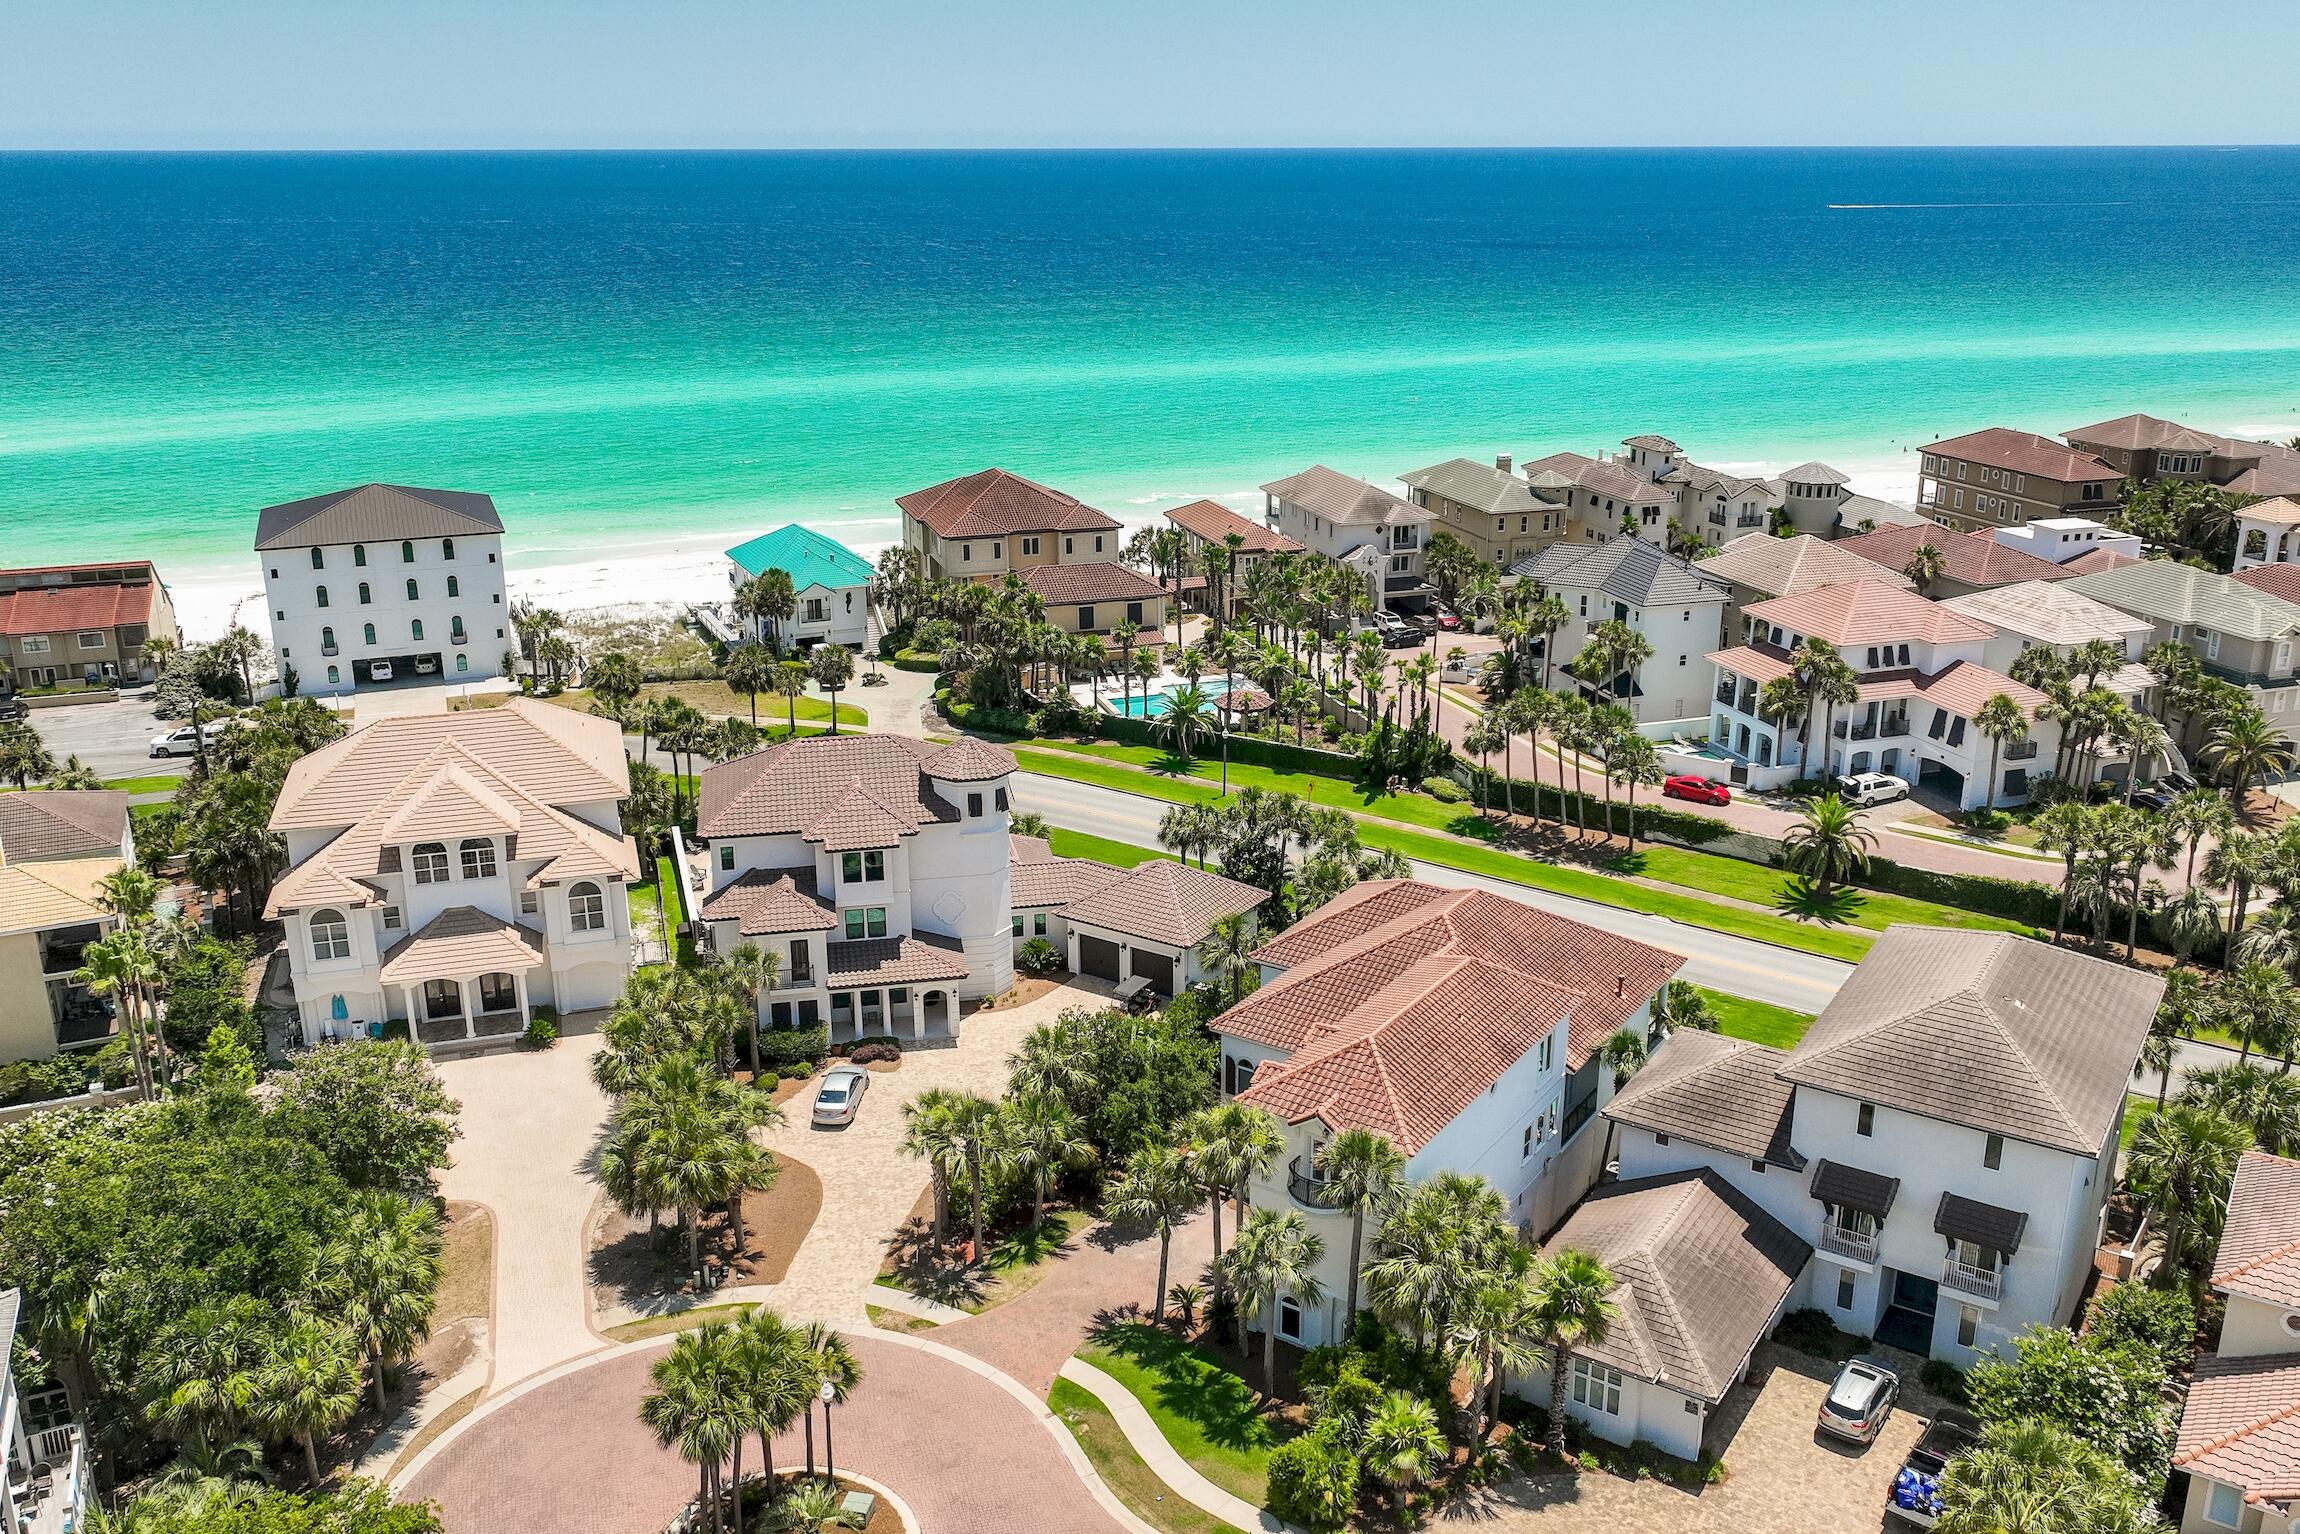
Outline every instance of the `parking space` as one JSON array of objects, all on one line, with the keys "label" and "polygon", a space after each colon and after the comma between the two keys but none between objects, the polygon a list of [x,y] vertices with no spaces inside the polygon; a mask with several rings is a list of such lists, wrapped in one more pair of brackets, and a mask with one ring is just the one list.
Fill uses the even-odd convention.
[{"label": "parking space", "polygon": [[28,721],[58,761],[76,755],[83,764],[108,779],[180,772],[189,766],[189,757],[163,761],[150,756],[151,737],[173,727],[155,715],[151,688],[110,701],[30,710]]}]

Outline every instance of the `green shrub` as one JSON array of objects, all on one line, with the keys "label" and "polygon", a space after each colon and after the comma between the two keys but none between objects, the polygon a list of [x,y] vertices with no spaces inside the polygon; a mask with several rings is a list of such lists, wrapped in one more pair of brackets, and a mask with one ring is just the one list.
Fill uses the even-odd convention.
[{"label": "green shrub", "polygon": [[940,662],[936,655],[908,650],[902,650],[893,655],[889,662],[895,669],[913,673],[932,674],[940,671]]},{"label": "green shrub", "polygon": [[47,1060],[23,1060],[0,1065],[0,1106],[46,1101],[78,1095],[85,1090],[89,1081],[91,1060],[85,1056],[66,1053]]},{"label": "green shrub", "polygon": [[2098,1295],[2085,1312],[2084,1332],[2086,1339],[2102,1349],[2134,1344],[2154,1355],[2167,1373],[2182,1371],[2193,1360],[2197,1325],[2195,1309],[2188,1295],[2180,1290],[2158,1290],[2135,1284],[2119,1284]]},{"label": "green shrub", "polygon": [[1776,1327],[1773,1339],[1794,1350],[1822,1360],[1840,1361],[1854,1356],[1861,1348],[1861,1340],[1839,1330],[1826,1311],[1808,1307],[1788,1313]]},{"label": "green shrub", "polygon": [[536,1049],[550,1048],[559,1038],[559,1029],[555,1018],[548,1008],[536,1008],[521,1038],[522,1045]]},{"label": "green shrub", "polygon": [[864,1042],[853,1046],[845,1055],[852,1063],[864,1065],[897,1061],[901,1058],[902,1051],[898,1045],[887,1042]]},{"label": "green shrub", "polygon": [[883,1046],[900,1052],[902,1041],[898,1036],[889,1034],[863,1036],[829,1047],[829,1055],[845,1058],[853,1058],[855,1051],[876,1046]]},{"label": "green shrub", "polygon": [[1062,967],[1063,957],[1047,938],[1033,937],[1022,945],[1016,955],[1016,963],[1028,973],[1035,975],[1048,974]]},{"label": "green shrub", "polygon": [[762,1062],[777,1066],[801,1063],[811,1065],[824,1059],[829,1052],[828,1028],[826,1024],[817,1024],[811,1027],[772,1028],[762,1031],[759,1037]]},{"label": "green shrub", "polygon": [[1921,1367],[1919,1377],[1924,1388],[1945,1400],[1958,1405],[1968,1404],[1968,1396],[1963,1372],[1945,1360],[1928,1358]]},{"label": "green shrub", "polygon": [[782,1080],[803,1080],[813,1075],[814,1067],[810,1062],[796,1061],[772,1068],[772,1073]]},{"label": "green shrub", "polygon": [[126,1087],[135,1080],[135,1064],[133,1047],[126,1038],[115,1038],[95,1052],[88,1062],[106,1089],[117,1090]]},{"label": "green shrub", "polygon": [[1354,1509],[1361,1472],[1359,1457],[1348,1448],[1340,1418],[1329,1418],[1307,1433],[1279,1445],[1268,1457],[1266,1507],[1280,1519],[1311,1528],[1338,1528]]},{"label": "green shrub", "polygon": [[389,1019],[382,1024],[378,1037],[385,1042],[407,1042],[410,1037],[410,1030],[408,1021],[404,1019]]},{"label": "green shrub", "polygon": [[1422,788],[1425,793],[1443,803],[1454,804],[1464,802],[1468,797],[1466,791],[1452,779],[1444,777],[1430,777],[1423,781]]}]

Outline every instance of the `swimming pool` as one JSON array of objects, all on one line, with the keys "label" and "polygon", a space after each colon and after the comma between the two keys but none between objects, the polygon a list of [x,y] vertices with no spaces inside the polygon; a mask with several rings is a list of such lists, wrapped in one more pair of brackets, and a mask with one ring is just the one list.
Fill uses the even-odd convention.
[{"label": "swimming pool", "polygon": [[[1186,683],[1172,681],[1154,686],[1147,692],[1135,692],[1132,696],[1122,699],[1105,694],[1102,705],[1112,713],[1131,718],[1149,718],[1165,713],[1167,700]],[[1197,683],[1210,702],[1226,694],[1231,685],[1230,680],[1220,676],[1206,676]]]}]

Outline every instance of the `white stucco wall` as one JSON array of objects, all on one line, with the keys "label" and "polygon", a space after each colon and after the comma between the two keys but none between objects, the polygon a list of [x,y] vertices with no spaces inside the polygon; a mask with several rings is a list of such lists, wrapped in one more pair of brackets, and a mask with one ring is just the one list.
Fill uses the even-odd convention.
[{"label": "white stucco wall", "polygon": [[[322,545],[323,569],[313,569],[309,546],[271,550],[259,554],[275,667],[294,666],[304,695],[338,695],[356,690],[353,661],[437,654],[441,669],[426,681],[465,683],[499,676],[503,651],[516,647],[509,622],[499,535],[469,535],[446,541],[435,537],[413,539],[414,561],[403,562],[399,539],[365,545],[366,565],[355,564],[355,544]],[[323,629],[333,628],[338,653],[325,656]],[[411,667],[395,667],[394,685],[414,674]],[[454,621],[462,618],[464,642],[454,642]],[[365,642],[364,625],[374,624],[376,643]],[[406,597],[406,581],[417,581],[417,599]],[[318,606],[318,589],[325,586],[329,600],[325,608]],[[370,601],[359,602],[360,583],[368,584]],[[326,669],[337,665],[340,679],[330,684]],[[447,560],[442,549],[452,540],[456,557]],[[414,622],[422,622],[424,638],[413,638]],[[447,593],[451,575],[459,588],[453,597]]]},{"label": "white stucco wall", "polygon": [[2230,1294],[2228,1300],[2215,1352],[2227,1356],[2251,1356],[2265,1354],[2300,1354],[2300,1309],[2274,1305],[2248,1296]]}]

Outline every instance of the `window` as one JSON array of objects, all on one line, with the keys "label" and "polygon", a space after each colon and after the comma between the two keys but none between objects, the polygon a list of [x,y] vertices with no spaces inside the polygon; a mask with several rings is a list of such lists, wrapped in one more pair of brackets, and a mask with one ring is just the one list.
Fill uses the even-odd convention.
[{"label": "window", "polygon": [[382,911],[381,922],[384,931],[400,931],[404,922],[400,908],[395,906],[385,906]]},{"label": "window", "polygon": [[325,568],[323,550],[318,547],[313,547],[310,552],[311,556],[311,567],[316,570]]},{"label": "window", "polygon": [[450,876],[448,855],[444,843],[430,842],[415,846],[413,850],[415,881],[419,885],[447,882]]},{"label": "window", "polygon": [[983,795],[978,792],[970,792],[967,796],[967,814],[969,818],[980,818],[983,813]]},{"label": "window", "polygon": [[605,931],[605,907],[602,892],[598,884],[588,881],[577,882],[569,890],[568,901],[571,929],[577,932]]},{"label": "window", "polygon": [[421,641],[424,637],[424,627],[422,619],[416,619],[411,621],[411,638],[415,641]]},{"label": "window", "polygon": [[442,550],[443,560],[452,561],[456,558],[454,543],[451,538],[442,540]]},{"label": "window", "polygon": [[451,642],[460,645],[466,642],[467,637],[463,622],[460,616],[452,616],[451,621]]},{"label": "window", "polygon": [[451,575],[447,579],[447,594],[451,599],[460,595],[458,577]]},{"label": "window", "polygon": [[1005,813],[1009,810],[1009,802],[1006,788],[1000,787],[993,790],[993,805],[996,812]]},{"label": "window", "polygon": [[1553,1057],[1554,1035],[1545,1035],[1537,1042],[1537,1069],[1544,1072],[1550,1069]]},{"label": "window", "polygon": [[402,563],[414,563],[414,548],[411,541],[403,541],[401,547]]},{"label": "window", "polygon": [[846,909],[843,914],[846,940],[854,941],[866,938],[884,938],[887,934],[887,913],[884,907],[857,907]]},{"label": "window", "polygon": [[367,560],[364,544],[354,544],[353,549],[354,563],[355,567],[365,567]]},{"label": "window", "polygon": [[468,880],[494,877],[497,871],[495,847],[491,839],[471,838],[461,842],[460,853],[463,877]]},{"label": "window", "polygon": [[102,649],[106,642],[106,636],[101,631],[82,631],[77,636],[79,647],[83,649]]},{"label": "window", "polygon": [[1839,1269],[1836,1287],[1835,1302],[1837,1309],[1850,1312],[1854,1308],[1856,1280],[1854,1272],[1849,1269]]},{"label": "window", "polygon": [[1521,1159],[1529,1159],[1533,1148],[1535,1132],[1534,1126],[1529,1124],[1522,1130],[1521,1141]]},{"label": "window", "polygon": [[2002,1169],[2003,1137],[1999,1134],[1991,1133],[1986,1136],[1984,1146],[1984,1168],[1992,1170]]},{"label": "window", "polygon": [[718,860],[719,868],[723,871],[730,871],[734,868],[735,850],[731,843],[721,845],[718,851]]},{"label": "window", "polygon": [[377,643],[375,625],[370,622],[363,625],[363,643],[371,646]]},{"label": "window", "polygon": [[2228,1483],[2208,1482],[2209,1490],[2204,1516],[2207,1521],[2220,1527],[2235,1528],[2240,1525],[2243,1502],[2239,1488]]},{"label": "window", "polygon": [[1081,632],[1095,629],[1095,606],[1083,603],[1076,608],[1076,626]]},{"label": "window", "polygon": [[1003,559],[1003,546],[1002,542],[993,541],[991,552],[992,559]]},{"label": "window", "polygon": [[406,598],[411,601],[419,600],[419,589],[417,580],[413,578],[408,578],[405,584]]},{"label": "window", "polygon": [[1094,541],[1094,552],[1099,553],[1104,552],[1104,536],[1100,534],[1096,534]]},{"label": "window", "polygon": [[329,606],[329,594],[327,588],[323,585],[316,588],[316,605],[323,609]]},{"label": "window", "polygon": [[334,631],[331,626],[323,626],[321,633],[321,643],[323,655],[335,653],[337,645]]},{"label": "window", "polygon": [[1573,1381],[1572,1394],[1574,1402],[1592,1411],[1610,1415],[1619,1415],[1623,1378],[1620,1372],[1577,1356],[1573,1361]]},{"label": "window", "polygon": [[538,914],[540,909],[539,897],[536,891],[522,891],[520,902],[520,910],[522,914],[531,915]]},{"label": "window", "polygon": [[468,672],[469,667],[468,656],[459,653],[455,658],[455,670],[460,673]]},{"label": "window", "polygon": [[1298,1341],[1301,1334],[1302,1313],[1298,1304],[1291,1296],[1280,1299],[1278,1314],[1278,1331],[1280,1336]]},{"label": "window", "polygon": [[961,558],[962,562],[971,562],[971,544],[962,544],[961,549]]},{"label": "window", "polygon": [[333,909],[322,909],[310,918],[310,931],[313,960],[320,961],[349,958],[350,952],[348,925],[342,913]]},{"label": "window", "polygon": [[1974,1345],[1980,1313],[1976,1307],[1963,1304],[1960,1308],[1956,1336],[1957,1346],[1970,1347]]},{"label": "window", "polygon": [[340,667],[331,664],[327,668],[327,680],[331,684],[340,684]]},{"label": "window", "polygon": [[1873,1104],[1863,1102],[1858,1105],[1856,1133],[1865,1137],[1873,1135],[1874,1127],[1875,1109]]},{"label": "window", "polygon": [[1011,935],[1018,938],[1024,936],[1024,918],[1021,913],[1016,913],[1011,916]]},{"label": "window", "polygon": [[842,882],[849,884],[882,880],[885,876],[883,849],[842,853]]},{"label": "window", "polygon": [[1025,556],[1034,556],[1040,553],[1040,539],[1036,537],[1023,537],[1021,541],[1021,553]]},{"label": "window", "polygon": [[1048,919],[1046,913],[1040,912],[1033,915],[1033,935],[1039,937],[1046,937],[1048,930],[1047,923]]},{"label": "window", "polygon": [[[47,636],[26,636],[21,643],[25,653],[47,653],[50,649],[50,642]],[[284,612],[280,615],[284,620]]]},{"label": "window", "polygon": [[1063,541],[1063,554],[1068,555],[1074,552],[1074,539],[1066,536]]},{"label": "window", "polygon": [[358,584],[357,592],[358,600],[361,605],[369,605],[372,601],[372,594],[370,584],[363,581]]},{"label": "window", "polygon": [[1139,628],[1144,622],[1143,604],[1137,600],[1126,604],[1126,620],[1129,626]]}]

